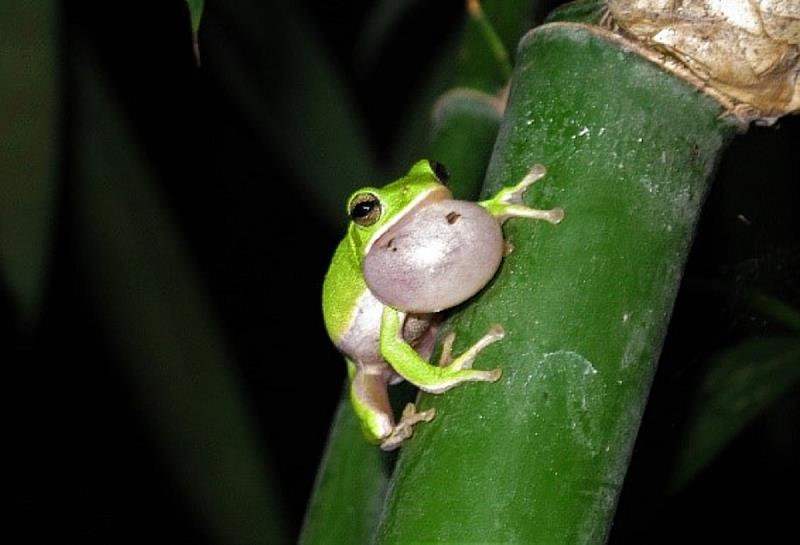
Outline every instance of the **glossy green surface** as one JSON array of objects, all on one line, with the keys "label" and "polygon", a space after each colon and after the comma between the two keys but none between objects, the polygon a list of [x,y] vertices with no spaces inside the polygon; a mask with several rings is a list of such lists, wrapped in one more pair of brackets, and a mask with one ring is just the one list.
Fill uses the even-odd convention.
[{"label": "glossy green surface", "polygon": [[534,163],[544,163],[549,173],[528,192],[526,204],[542,208],[562,206],[567,216],[559,226],[510,220],[504,229],[514,248],[491,285],[443,328],[457,331],[455,353],[472,343],[493,323],[503,324],[507,338],[485,350],[475,363],[477,368],[503,367],[504,376],[496,385],[468,385],[438,397],[422,395],[421,408],[436,407],[437,419],[418,430],[401,452],[378,533],[378,543],[604,543],[647,396],[698,214],[716,159],[733,131],[716,104],[652,64],[578,26],[552,26],[534,30],[521,42],[507,111],[488,172],[484,195],[519,181]]},{"label": "glossy green surface", "polygon": [[345,391],[332,425],[332,432],[320,467],[324,469],[318,473],[299,543],[304,544],[358,544],[367,543],[379,517],[389,477],[391,456],[365,441],[358,421]]}]

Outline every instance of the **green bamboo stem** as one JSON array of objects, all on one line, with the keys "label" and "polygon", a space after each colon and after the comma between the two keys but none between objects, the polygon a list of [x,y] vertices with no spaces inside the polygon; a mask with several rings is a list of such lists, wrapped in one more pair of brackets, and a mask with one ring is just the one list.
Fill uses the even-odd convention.
[{"label": "green bamboo stem", "polygon": [[506,339],[486,349],[475,363],[478,368],[502,367],[504,374],[498,384],[467,384],[441,396],[421,395],[421,409],[436,407],[437,419],[415,431],[415,436],[401,451],[376,539],[380,545],[426,542],[447,543],[603,543],[607,536],[700,209],[716,161],[735,128],[711,99],[634,53],[610,35],[565,22],[530,31],[519,47],[508,106],[488,171],[484,195],[519,181],[535,162],[547,166],[548,174],[530,191],[526,203],[543,208],[562,206],[567,214],[559,226],[511,219],[504,231],[514,248],[491,285],[443,328],[457,331],[455,353],[474,342],[495,322],[506,327]]}]

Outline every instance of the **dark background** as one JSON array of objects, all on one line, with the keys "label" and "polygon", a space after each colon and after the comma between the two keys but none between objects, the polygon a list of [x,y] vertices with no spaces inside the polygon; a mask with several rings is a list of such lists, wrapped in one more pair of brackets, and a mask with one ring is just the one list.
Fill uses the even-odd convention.
[{"label": "dark background", "polygon": [[[123,9],[119,2],[65,1],[62,11],[60,76],[65,89],[62,158],[68,173],[76,130],[81,130],[72,102],[77,51],[85,44],[94,53],[157,177],[160,191],[176,221],[217,316],[275,474],[289,532],[297,533],[346,369],[325,335],[320,314],[320,283],[340,233],[338,225],[318,213],[281,157],[259,140],[254,122],[220,80],[220,56],[205,55],[202,68],[193,65],[188,17],[182,1],[145,0]],[[777,328],[747,306],[746,297],[753,289],[765,290],[793,305],[800,303],[797,273],[800,247],[794,212],[799,202],[798,176],[792,167],[800,142],[798,118],[787,118],[771,128],[754,128],[734,142],[725,157],[703,215],[612,535],[612,543],[694,542],[761,543],[790,541],[799,536],[794,517],[800,447],[796,432],[800,406],[797,388],[745,430],[706,472],[676,497],[663,494],[664,480],[677,447],[689,397],[703,373],[702,363],[713,353],[741,339]],[[5,383],[6,417],[10,425],[10,456],[4,481],[13,506],[9,519],[27,544],[71,536],[85,543],[130,541],[212,543],[206,524],[177,486],[142,408],[144,401],[132,386],[104,329],[104,317],[85,295],[86,263],[77,257],[72,206],[74,181],[66,174],[59,187],[55,236],[41,323],[31,332],[23,328],[5,293],[2,308],[12,356]],[[403,21],[369,70],[355,69],[352,54],[370,2],[363,0],[347,4],[301,2],[364,114],[377,156],[386,160],[406,109],[432,55],[459,29],[462,1],[420,2]],[[216,48],[214,39],[232,40],[235,55],[264,57],[261,62],[290,62],[290,51],[258,52],[254,44],[235,42],[224,16],[211,2],[201,32],[201,49]],[[269,2],[254,13],[269,18]]]}]

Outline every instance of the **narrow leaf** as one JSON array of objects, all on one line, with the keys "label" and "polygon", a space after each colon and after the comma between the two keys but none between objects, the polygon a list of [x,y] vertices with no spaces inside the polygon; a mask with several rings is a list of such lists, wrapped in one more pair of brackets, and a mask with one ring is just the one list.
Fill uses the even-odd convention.
[{"label": "narrow leaf", "polygon": [[393,138],[389,170],[393,173],[403,172],[410,164],[430,153],[428,148],[435,139],[431,133],[435,105],[439,99],[454,83],[453,59],[457,57],[457,53],[461,36],[453,36],[439,50],[428,55],[430,62],[419,69],[427,72],[400,121],[400,126]]},{"label": "narrow leaf", "polygon": [[194,35],[198,33],[204,7],[204,0],[186,0],[187,4],[190,14],[190,18],[191,28]]},{"label": "narrow leaf", "polygon": [[709,369],[690,415],[673,475],[672,488],[675,492],[684,487],[705,467],[744,429],[776,401],[800,383],[800,338],[766,337],[747,340],[721,353],[710,362]]},{"label": "narrow leaf", "polygon": [[399,23],[406,16],[419,4],[421,0],[380,0],[374,4],[365,20],[364,27],[355,48],[355,56],[362,69],[367,68],[371,66],[391,35],[393,30]]},{"label": "narrow leaf", "polygon": [[26,2],[0,2],[0,127],[0,272],[6,281],[23,320],[30,321],[35,317],[41,298],[51,247],[51,234],[58,162],[58,65],[57,44],[58,4],[52,1]]},{"label": "narrow leaf", "polygon": [[[309,201],[335,224],[342,225],[345,220],[342,204],[353,189],[381,179],[374,152],[349,90],[326,53],[318,37],[304,20],[299,17],[290,4],[252,5],[245,3],[222,3],[206,20],[206,30],[215,47],[209,50],[206,69],[218,73],[221,82],[240,103],[247,118],[252,120],[254,131],[266,149],[274,150],[288,168],[299,177],[308,193]],[[260,55],[246,55],[248,45],[259,51]],[[271,29],[266,31],[259,21],[268,21]]]},{"label": "narrow leaf", "polygon": [[186,0],[190,15],[190,21],[192,32],[192,38],[193,52],[196,65],[200,67],[201,59],[199,44],[199,28],[202,16],[204,5],[204,0]]},{"label": "narrow leaf", "polygon": [[[494,94],[508,83],[509,76],[507,59],[511,58],[516,49],[518,39],[533,25],[533,15],[538,3],[527,0],[485,0],[479,3],[481,17],[472,16],[466,17],[463,42],[459,54],[460,61],[456,69],[456,85]],[[504,50],[505,55],[498,55],[498,50]],[[467,4],[479,4],[473,0],[470,0]]]},{"label": "narrow leaf", "polygon": [[785,327],[796,332],[800,332],[800,310],[789,304],[775,297],[765,293],[757,292],[750,297],[750,303],[755,310],[766,317],[772,320],[778,325]]},{"label": "narrow leaf", "polygon": [[75,98],[77,102],[72,129],[75,144],[74,199],[75,228],[86,275],[87,293],[105,320],[108,335],[136,390],[162,450],[187,499],[203,516],[216,543],[284,543],[279,506],[274,499],[271,480],[253,418],[248,412],[233,364],[207,298],[166,207],[156,189],[154,179],[92,56],[82,46],[75,57]]}]

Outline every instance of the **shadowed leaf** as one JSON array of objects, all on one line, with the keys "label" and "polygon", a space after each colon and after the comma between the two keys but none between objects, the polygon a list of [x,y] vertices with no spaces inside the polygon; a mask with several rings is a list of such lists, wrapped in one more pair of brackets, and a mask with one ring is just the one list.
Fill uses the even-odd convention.
[{"label": "shadowed leaf", "polygon": [[694,478],[728,444],[759,415],[800,382],[800,339],[783,337],[767,337],[747,340],[721,353],[712,360],[698,396],[690,415],[672,479],[672,490],[679,490]]},{"label": "shadowed leaf", "polygon": [[131,381],[163,453],[190,504],[200,513],[218,543],[285,543],[278,504],[274,499],[270,475],[265,463],[265,455],[241,389],[239,379],[204,291],[145,161],[93,58],[81,47],[75,57],[74,166],[75,230],[87,280],[87,293],[104,319],[108,335]]},{"label": "shadowed leaf", "polygon": [[51,234],[58,162],[57,139],[59,129],[57,99],[58,88],[57,49],[57,32],[58,14],[57,3],[52,1],[20,2],[9,1],[0,3],[0,269],[23,319],[29,321],[35,317],[41,297],[51,246]]},{"label": "shadowed leaf", "polygon": [[190,20],[192,32],[196,35],[198,31],[202,16],[203,13],[204,3],[205,0],[186,0],[189,9],[190,15]]},{"label": "shadowed leaf", "polygon": [[[341,226],[344,222],[343,205],[349,193],[357,187],[381,179],[372,147],[350,92],[325,51],[318,37],[289,3],[262,5],[249,2],[215,4],[208,12],[205,25],[209,40],[216,45],[208,51],[206,69],[219,73],[221,82],[239,102],[265,148],[277,150],[277,156],[302,182],[312,204],[334,223]],[[279,31],[264,31],[263,20]],[[258,55],[248,54],[251,48],[258,51]]]},{"label": "shadowed leaf", "polygon": [[393,30],[403,18],[419,4],[421,0],[380,0],[374,4],[366,18],[362,32],[356,46],[355,55],[362,69],[371,66],[391,35]]}]

